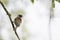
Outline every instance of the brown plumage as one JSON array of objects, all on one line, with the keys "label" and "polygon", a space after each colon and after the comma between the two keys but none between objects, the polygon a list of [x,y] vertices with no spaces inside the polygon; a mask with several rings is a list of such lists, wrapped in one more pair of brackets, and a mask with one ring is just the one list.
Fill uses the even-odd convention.
[{"label": "brown plumage", "polygon": [[16,28],[19,27],[22,22],[22,15],[17,15],[19,16],[15,18],[14,21],[14,22],[16,26]]}]

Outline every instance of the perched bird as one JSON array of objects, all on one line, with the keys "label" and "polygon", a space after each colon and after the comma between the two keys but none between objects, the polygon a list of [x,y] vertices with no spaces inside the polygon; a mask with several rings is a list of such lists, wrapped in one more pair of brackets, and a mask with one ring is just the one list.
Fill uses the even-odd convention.
[{"label": "perched bird", "polygon": [[14,24],[16,25],[16,30],[18,26],[19,27],[22,22],[22,15],[18,15],[14,20]]}]

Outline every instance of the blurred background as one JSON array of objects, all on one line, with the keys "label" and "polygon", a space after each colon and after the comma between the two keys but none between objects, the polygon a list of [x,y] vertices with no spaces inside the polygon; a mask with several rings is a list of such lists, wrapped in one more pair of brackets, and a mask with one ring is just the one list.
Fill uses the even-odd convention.
[{"label": "blurred background", "polygon": [[[50,12],[51,2],[53,0],[32,0],[34,1],[30,0],[0,0],[1,1],[2,1],[6,8],[9,12],[11,15],[12,20],[14,21],[14,20],[19,14],[23,15],[22,21],[22,25],[21,23],[20,28],[19,26],[17,30],[16,30],[21,40],[60,40],[60,3],[57,1],[55,1],[55,8],[53,9],[54,11],[54,16],[51,20],[49,25],[50,16]],[[15,34],[14,32],[11,24],[8,16],[5,11],[1,5],[0,3],[0,40],[18,40],[18,39]]]}]

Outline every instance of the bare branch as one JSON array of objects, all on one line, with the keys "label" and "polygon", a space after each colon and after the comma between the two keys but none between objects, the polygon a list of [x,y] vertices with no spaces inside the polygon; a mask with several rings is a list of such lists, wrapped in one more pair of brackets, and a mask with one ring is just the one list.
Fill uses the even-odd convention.
[{"label": "bare branch", "polygon": [[2,2],[0,0],[0,3],[8,16],[12,25],[13,29],[15,33],[15,34],[19,40],[20,40],[20,39],[17,33],[12,20],[11,17],[11,16],[7,10]]}]

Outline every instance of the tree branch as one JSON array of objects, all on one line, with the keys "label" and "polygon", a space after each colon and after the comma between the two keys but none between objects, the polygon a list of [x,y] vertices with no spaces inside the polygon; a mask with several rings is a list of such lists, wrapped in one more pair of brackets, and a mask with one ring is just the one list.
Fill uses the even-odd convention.
[{"label": "tree branch", "polygon": [[50,27],[51,23],[50,25],[52,19],[54,18],[54,9],[52,8],[55,8],[55,4],[54,1],[56,0],[51,0],[50,12],[50,16],[49,23],[49,37],[50,39],[48,40],[52,40],[51,36],[52,38],[51,31],[51,25]]},{"label": "tree branch", "polygon": [[11,16],[7,10],[2,2],[0,0],[0,3],[8,16],[10,20],[12,26],[15,33],[15,34],[19,40],[20,40],[20,39],[17,33],[12,20],[11,17]]}]

